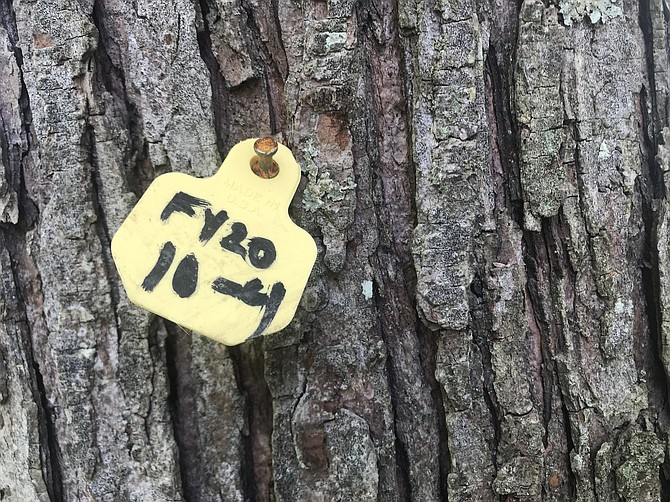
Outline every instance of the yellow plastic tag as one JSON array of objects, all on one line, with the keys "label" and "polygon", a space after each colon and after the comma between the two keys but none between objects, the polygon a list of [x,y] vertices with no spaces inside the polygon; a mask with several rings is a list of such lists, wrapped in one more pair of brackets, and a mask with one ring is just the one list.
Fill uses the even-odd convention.
[{"label": "yellow plastic tag", "polygon": [[288,207],[300,180],[300,168],[289,149],[281,144],[273,158],[280,170],[272,179],[265,179],[252,172],[251,164],[256,157],[253,138],[234,146],[216,174],[204,180],[179,173],[164,174],[154,181],[116,233],[112,241],[112,254],[127,294],[132,302],[167,319],[227,345],[236,345],[250,338],[276,332],[284,328],[293,317],[316,258],[316,246],[311,236],[291,221],[288,215]]}]

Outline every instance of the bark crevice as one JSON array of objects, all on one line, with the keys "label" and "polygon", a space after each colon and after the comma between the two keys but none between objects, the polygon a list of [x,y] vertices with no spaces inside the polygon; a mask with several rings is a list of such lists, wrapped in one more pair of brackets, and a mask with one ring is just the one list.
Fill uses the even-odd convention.
[{"label": "bark crevice", "polygon": [[118,315],[119,295],[121,288],[119,279],[111,253],[111,236],[106,216],[102,190],[102,183],[96,147],[96,139],[94,127],[89,123],[90,109],[87,102],[86,119],[87,123],[84,132],[83,144],[89,154],[91,193],[92,205],[96,220],[94,225],[97,236],[100,241],[106,279],[110,284],[110,293],[112,311],[118,340],[122,337]]},{"label": "bark crevice", "polygon": [[[270,134],[276,134],[286,130],[286,118],[287,112],[285,103],[282,99],[284,92],[284,78],[272,52],[265,41],[261,30],[260,21],[257,16],[269,13],[258,12],[246,0],[242,0],[241,5],[247,16],[247,26],[249,30],[248,39],[254,49],[261,68],[268,106]],[[275,3],[271,3],[272,22],[265,25],[271,26],[278,31],[278,38],[281,42],[281,32]],[[283,57],[286,58],[284,46],[280,44],[279,50],[284,51]]]},{"label": "bark crevice", "polygon": [[196,11],[197,27],[197,40],[201,58],[210,72],[210,84],[212,95],[212,109],[213,119],[216,136],[218,153],[222,159],[226,157],[230,133],[229,98],[228,87],[225,78],[214,54],[212,46],[212,33],[209,22],[210,6],[207,0],[200,0],[194,3]]},{"label": "bark crevice", "polygon": [[504,208],[512,221],[516,223],[519,228],[523,228],[523,204],[520,181],[518,150],[519,142],[519,134],[514,113],[513,90],[504,85],[505,81],[512,82],[511,69],[502,65],[502,60],[512,64],[512,54],[498,54],[497,44],[492,43],[489,47],[485,64],[485,76],[490,97],[487,101],[490,109],[489,118],[493,118],[495,123],[489,126],[491,130],[491,142],[495,143],[494,152],[494,166],[498,163],[500,180],[496,184],[498,189],[502,189],[504,194],[499,195]]},{"label": "bark crevice", "polygon": [[[658,151],[659,134],[664,125],[658,106],[658,102],[656,80],[656,65],[654,57],[654,28],[652,8],[651,3],[654,0],[640,0],[639,7],[639,24],[643,36],[644,50],[644,54],[646,65],[646,72],[650,91],[648,96],[649,104],[649,108],[652,114],[651,120],[645,118],[645,139],[654,154],[650,157],[655,163],[655,156]],[[658,197],[656,190],[662,190],[661,194],[665,195],[665,189],[662,174],[661,172],[659,176],[654,176],[654,191],[655,197]],[[641,113],[645,114],[646,110],[643,109]],[[667,109],[665,117],[667,118]],[[654,170],[660,172],[660,169]]]},{"label": "bark crevice", "polygon": [[262,339],[256,339],[239,346],[229,347],[229,353],[235,369],[236,379],[241,393],[244,397],[244,413],[247,429],[242,439],[242,448],[243,454],[240,471],[246,499],[261,502],[273,500],[274,492],[274,485],[272,463],[272,452],[273,402],[271,392],[265,377],[265,361],[264,344]]},{"label": "bark crevice", "polygon": [[[561,403],[560,408],[562,412],[562,422],[564,426],[564,433],[566,440],[568,452],[574,452],[576,451],[574,442],[572,436],[570,413],[564,400],[561,397]],[[577,477],[573,469],[571,467],[567,472],[569,482],[568,483],[568,493],[573,500],[575,498],[577,491]],[[569,467],[570,463],[568,463]]]},{"label": "bark crevice", "polygon": [[[399,501],[408,502],[412,500],[412,490],[409,473],[410,469],[410,461],[406,445],[402,440],[402,434],[398,425],[401,420],[398,416],[398,385],[396,381],[396,373],[392,359],[394,358],[388,354],[385,365],[388,376],[388,381],[389,391],[394,418],[394,428],[396,463],[396,478]],[[393,343],[385,332],[380,322],[378,328],[380,337],[386,345]],[[383,303],[379,299],[377,294],[375,300],[377,311],[380,312],[383,310]]]},{"label": "bark crevice", "polygon": [[[35,266],[35,276],[29,277],[27,273],[22,274],[19,264],[23,260],[29,260],[34,264],[34,259],[26,239],[26,234],[34,229],[40,217],[38,206],[29,195],[25,174],[32,146],[32,117],[30,101],[23,73],[24,57],[20,47],[16,18],[12,2],[0,2],[0,23],[7,33],[19,73],[20,93],[18,97],[21,125],[25,138],[25,148],[21,153],[19,173],[10,173],[18,179],[18,221],[16,225],[0,224],[0,239],[9,254],[11,267],[17,289],[17,301],[25,328],[22,332],[23,352],[26,359],[30,386],[38,414],[39,450],[40,466],[49,499],[54,501],[62,500],[64,495],[62,465],[59,452],[60,448],[54,418],[54,409],[50,402],[40,368],[28,307],[28,301],[44,303],[37,295],[41,295],[41,280]],[[36,312],[43,316],[43,310],[36,308]]]},{"label": "bark crevice", "polygon": [[59,454],[59,447],[58,438],[55,425],[53,418],[53,409],[48,400],[46,390],[40,370],[39,365],[35,359],[34,355],[31,355],[31,362],[34,373],[34,379],[36,388],[40,401],[38,408],[42,419],[40,429],[41,435],[46,440],[46,444],[42,444],[42,466],[46,474],[45,481],[49,495],[51,500],[56,501],[63,500],[63,488],[61,467],[62,463]]},{"label": "bark crevice", "polygon": [[[663,173],[656,156],[658,152],[658,141],[654,123],[658,117],[655,94],[651,40],[651,24],[644,28],[646,21],[651,22],[648,2],[644,0],[641,3],[641,23],[645,36],[651,93],[643,86],[639,95],[642,120],[640,127],[640,134],[643,138],[642,159],[642,174],[636,179],[635,188],[641,200],[641,214],[644,231],[639,267],[640,267],[648,330],[648,340],[636,340],[635,355],[639,373],[642,369],[645,373],[650,395],[654,397],[651,407],[656,414],[657,432],[661,437],[670,429],[670,411],[667,406],[670,393],[670,380],[662,359],[663,337],[663,321],[662,292],[658,237],[659,233],[659,208],[666,196],[666,190]],[[670,460],[666,455],[660,475],[660,487],[662,500],[670,500]],[[663,405],[658,404],[659,399]]]},{"label": "bark crevice", "polygon": [[[401,42],[397,18],[398,4],[392,0],[377,6],[357,2],[354,12],[359,35],[358,42],[365,51],[366,89],[369,99],[365,110],[367,131],[364,144],[371,166],[372,200],[379,201],[374,216],[379,239],[374,255],[369,258],[378,284],[372,293],[375,304],[376,329],[386,348],[386,373],[394,420],[397,494],[400,500],[435,500],[446,495],[446,481],[447,435],[443,409],[439,412],[441,392],[434,376],[436,353],[434,344],[424,345],[430,337],[421,335],[421,325],[417,313],[416,298],[417,278],[411,249],[412,233],[417,223],[416,184],[410,152],[410,107],[407,102],[405,85],[407,67],[403,65]],[[429,449],[424,445],[428,437],[441,439]],[[366,207],[362,200],[358,206]]]},{"label": "bark crevice", "polygon": [[[488,337],[489,331],[487,325],[485,312],[483,308],[484,304],[484,299],[475,288],[470,287],[470,321],[472,341],[478,349],[481,358],[483,387],[482,394],[487,411],[488,410],[491,427],[494,432],[494,436],[487,439],[492,455],[492,465],[496,470],[501,466],[498,457],[501,436],[501,427],[502,413],[496,395],[496,391],[494,387],[495,373],[492,362],[491,343]],[[481,274],[477,271],[472,283],[481,282]]]},{"label": "bark crevice", "polygon": [[662,332],[661,279],[660,274],[658,249],[659,203],[665,199],[665,188],[662,168],[657,161],[658,146],[655,138],[653,121],[648,112],[649,109],[654,110],[654,92],[648,93],[643,85],[640,95],[640,109],[642,116],[642,121],[640,127],[643,139],[642,160],[642,172],[636,181],[635,187],[641,201],[641,212],[644,234],[640,267],[642,276],[642,288],[646,303],[646,312],[648,321],[650,350],[657,355],[655,362],[656,369],[660,369],[661,381],[666,394],[670,392],[670,384],[661,360]]},{"label": "bark crevice", "polygon": [[[540,338],[544,369],[542,373],[543,401],[543,441],[546,456],[556,448],[565,453],[564,463],[566,467],[567,483],[562,493],[573,498],[576,492],[577,480],[575,474],[570,467],[569,452],[576,452],[572,436],[570,413],[563,397],[565,390],[561,388],[561,382],[555,356],[566,349],[564,337],[551,310],[552,295],[550,285],[559,279],[553,275],[555,267],[552,260],[550,246],[547,240],[551,234],[547,227],[551,224],[544,222],[543,231],[539,233],[528,231],[523,232],[524,249],[524,262],[528,277],[527,282],[527,296],[528,308],[533,314]],[[562,434],[557,437],[565,440],[565,445],[553,443],[557,440],[556,434]]]},{"label": "bark crevice", "polygon": [[436,426],[438,434],[439,470],[439,500],[443,502],[448,502],[448,476],[451,464],[451,457],[449,451],[447,421],[442,387],[435,376],[437,369],[437,356],[438,348],[437,337],[440,333],[432,331],[427,327],[420,323],[418,327],[419,339],[421,340],[422,352],[422,361],[424,365],[425,377],[431,390],[431,395],[437,415],[437,422]]},{"label": "bark crevice", "polygon": [[[20,217],[18,225],[11,227],[0,223],[0,242],[4,242],[9,255],[14,273],[14,281],[17,286],[17,300],[22,320],[16,320],[25,324],[25,330],[20,330],[25,334],[21,338],[24,345],[22,349],[26,359],[30,379],[29,383],[38,412],[38,428],[40,440],[40,462],[44,480],[50,500],[55,501],[64,500],[62,465],[60,454],[60,447],[54,417],[55,411],[48,398],[48,394],[44,382],[35,348],[26,298],[30,298],[30,292],[39,290],[39,286],[34,284],[28,284],[25,277],[15,271],[19,268],[13,266],[21,261],[19,254],[24,252],[26,245],[24,234],[26,230],[25,211],[19,211]],[[33,280],[40,282],[39,277],[34,277]],[[18,200],[27,200],[26,195]]]},{"label": "bark crevice", "polygon": [[202,491],[202,482],[200,459],[200,447],[199,426],[197,418],[196,385],[192,371],[191,360],[191,333],[171,322],[165,320],[165,328],[168,334],[166,342],[166,364],[169,383],[169,402],[175,440],[178,448],[180,473],[184,502],[199,502]]},{"label": "bark crevice", "polygon": [[[108,93],[111,98],[114,111],[129,134],[130,140],[127,150],[126,159],[133,168],[123,170],[126,188],[140,198],[154,178],[151,166],[148,164],[148,157],[142,124],[142,120],[136,106],[128,96],[126,79],[123,66],[117,61],[113,61],[111,49],[116,45],[116,53],[120,52],[117,41],[110,34],[107,27],[108,19],[108,14],[103,0],[94,0],[91,18],[98,32],[98,39],[97,46],[94,56],[97,67],[95,84]],[[94,130],[89,123],[90,128]]]}]

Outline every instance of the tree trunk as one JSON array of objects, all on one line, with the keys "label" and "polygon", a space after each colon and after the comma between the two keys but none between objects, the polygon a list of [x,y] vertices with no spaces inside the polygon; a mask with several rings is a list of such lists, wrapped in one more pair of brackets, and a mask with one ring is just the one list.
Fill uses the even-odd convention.
[{"label": "tree trunk", "polygon": [[[670,210],[665,187],[670,169],[670,5],[662,0],[563,0],[559,6],[547,0],[358,0],[0,0],[0,317],[0,501],[418,501],[670,501],[670,411],[667,404],[670,367]],[[229,349],[129,304],[110,256],[110,238],[154,177],[170,170],[208,177],[238,140],[270,133],[292,149],[305,172],[290,215],[314,236],[320,254],[294,321],[282,332]]]}]

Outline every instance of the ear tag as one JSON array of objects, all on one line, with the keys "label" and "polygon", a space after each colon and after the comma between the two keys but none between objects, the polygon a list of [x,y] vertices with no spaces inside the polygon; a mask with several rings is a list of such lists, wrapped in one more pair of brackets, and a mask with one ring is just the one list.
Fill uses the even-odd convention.
[{"label": "ear tag", "polygon": [[245,140],[232,148],[216,175],[206,179],[198,179],[182,173],[163,174],[153,182],[112,239],[112,254],[127,294],[133,303],[187,328],[227,345],[236,345],[248,339],[280,331],[292,320],[318,253],[311,235],[290,221],[288,208],[300,180],[300,168],[289,149],[269,138]]}]

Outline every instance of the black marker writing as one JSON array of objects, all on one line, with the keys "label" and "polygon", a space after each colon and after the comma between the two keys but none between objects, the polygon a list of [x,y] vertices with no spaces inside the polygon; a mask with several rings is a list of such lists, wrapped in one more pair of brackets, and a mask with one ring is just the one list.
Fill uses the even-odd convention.
[{"label": "black marker writing", "polygon": [[284,285],[280,282],[275,283],[270,289],[269,293],[261,293],[262,283],[259,279],[254,279],[242,285],[219,276],[213,283],[212,288],[217,292],[234,297],[251,306],[261,306],[263,313],[260,323],[254,332],[249,338],[254,338],[260,336],[270,324],[274,318],[281,304],[286,292]]},{"label": "black marker writing", "polygon": [[178,192],[165,207],[160,217],[162,221],[166,221],[173,212],[181,212],[189,216],[195,216],[195,207],[208,207],[210,203],[205,200],[187,194],[183,192]]},{"label": "black marker writing", "polygon": [[[264,293],[264,285],[258,277],[243,284],[222,277],[218,277],[212,284],[212,290],[236,299],[251,307],[260,307],[262,315],[258,326],[249,338],[254,338],[263,334],[275,317],[286,294],[285,286],[280,282],[276,282]],[[260,237],[252,237],[248,239],[248,244],[244,244],[248,237],[246,224],[239,222],[232,222],[229,233],[218,241],[222,249],[237,254],[258,269],[267,269],[276,261],[276,248],[271,240]],[[225,210],[213,212],[208,201],[182,192],[177,192],[164,208],[159,218],[165,222],[175,213],[182,213],[190,217],[196,217],[196,209],[205,208],[200,212],[204,217],[204,222],[199,235],[199,241],[203,244],[207,244],[229,218]],[[199,263],[194,253],[189,253],[181,259],[175,270],[172,280],[172,289],[180,298],[189,298],[194,294],[197,288],[199,276]],[[142,288],[151,293],[167,273],[175,259],[176,249],[172,242],[168,241],[162,246],[156,263],[142,282]]]},{"label": "black marker writing", "polygon": [[252,265],[257,268],[264,269],[268,268],[275,260],[276,256],[276,250],[274,245],[270,240],[260,237],[256,237],[249,240],[249,259]]},{"label": "black marker writing", "polygon": [[143,289],[149,292],[153,291],[156,286],[163,277],[171,265],[175,255],[176,249],[173,243],[168,241],[161,248],[157,262],[149,273],[145,278],[142,284]]},{"label": "black marker writing", "polygon": [[222,238],[220,242],[221,247],[227,250],[237,254],[244,258],[246,257],[246,249],[240,244],[247,236],[247,231],[246,227],[243,223],[235,222],[232,225],[230,234]]},{"label": "black marker writing", "polygon": [[257,278],[247,282],[244,286],[219,276],[213,283],[212,288],[216,291],[223,294],[231,296],[240,300],[250,306],[264,306],[267,302],[267,295],[260,292],[263,287],[262,282]]},{"label": "black marker writing", "polygon": [[183,258],[179,264],[173,276],[172,285],[174,291],[182,298],[188,298],[194,293],[197,286],[198,276],[198,263],[195,255],[191,253]]},{"label": "black marker writing", "polygon": [[[198,277],[198,263],[194,254],[189,254],[183,258],[177,267],[173,277],[172,284],[174,292],[182,298],[186,298],[192,295],[196,289]],[[142,288],[148,292],[152,292],[165,275],[173,262],[176,253],[176,249],[173,243],[168,240],[162,247],[155,265],[142,282]]]},{"label": "black marker writing", "polygon": [[[248,235],[246,224],[239,222],[232,222],[230,233],[220,240],[220,244],[223,249],[232,252],[249,261],[256,268],[265,269],[271,266],[276,258],[276,250],[272,241],[261,237],[250,238],[247,248],[242,244]],[[210,203],[206,200],[181,192],[177,192],[165,207],[160,216],[162,221],[167,221],[173,213],[182,213],[192,217],[196,215],[196,208],[205,208],[204,215],[204,223],[199,235],[199,241],[206,244],[229,218],[226,211],[222,210],[215,214],[210,208]]]},{"label": "black marker writing", "polygon": [[223,210],[214,215],[208,207],[205,211],[205,223],[201,231],[199,238],[200,242],[206,243],[216,232],[228,218],[227,212]]}]

